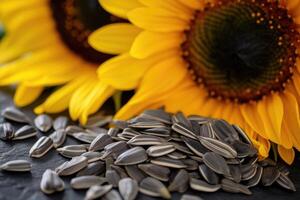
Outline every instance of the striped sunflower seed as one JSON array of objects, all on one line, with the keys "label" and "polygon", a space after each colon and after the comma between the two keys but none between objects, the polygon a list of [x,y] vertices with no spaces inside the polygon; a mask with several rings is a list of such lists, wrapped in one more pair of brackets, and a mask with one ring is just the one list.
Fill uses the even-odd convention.
[{"label": "striped sunflower seed", "polygon": [[184,140],[184,142],[189,149],[195,154],[201,157],[203,157],[203,156],[207,151],[208,153],[208,149],[202,145],[199,141],[185,137],[181,136],[183,142]]},{"label": "striped sunflower seed", "polygon": [[294,184],[287,175],[286,175],[282,173],[280,173],[280,175],[276,181],[280,186],[288,190],[290,190],[296,192],[296,188]]},{"label": "striped sunflower seed", "polygon": [[174,160],[170,158],[166,157],[157,157],[159,158],[152,159],[150,162],[157,165],[173,168],[185,168],[188,166],[186,165],[181,161],[179,160]]},{"label": "striped sunflower seed", "polygon": [[[229,177],[225,177],[236,182],[237,183],[239,183],[242,179],[242,174],[241,170],[239,165],[228,165],[229,167],[231,176]],[[249,179],[247,177],[248,181]],[[245,179],[243,179],[243,180],[247,180]]]},{"label": "striped sunflower seed", "polygon": [[158,180],[155,179],[150,177],[146,177],[148,178],[143,179],[140,183],[139,191],[144,194],[154,197],[161,197],[165,199],[171,199],[171,195],[167,188],[165,187],[163,183]]},{"label": "striped sunflower seed", "polygon": [[278,169],[276,168],[278,167],[268,166],[270,167],[265,167],[263,170],[263,172],[262,176],[261,181],[264,186],[270,186],[280,177],[280,173]]},{"label": "striped sunflower seed", "polygon": [[74,125],[70,125],[65,128],[65,129],[67,133],[67,135],[71,136],[75,133],[84,132],[84,129],[81,127]]},{"label": "striped sunflower seed", "polygon": [[156,110],[145,110],[140,116],[144,118],[155,120],[165,124],[171,124],[171,118],[170,114],[165,112],[164,110],[160,109]]},{"label": "striped sunflower seed", "polygon": [[139,182],[145,178],[145,176],[143,172],[135,165],[130,165],[128,166],[124,166],[127,173],[131,178]]},{"label": "striped sunflower seed", "polygon": [[124,200],[134,200],[136,197],[138,193],[138,189],[139,190],[137,181],[131,178],[124,178],[120,180],[118,184],[120,193],[122,196]]},{"label": "striped sunflower seed", "polygon": [[245,183],[245,184],[248,188],[253,187],[259,184],[260,181],[263,173],[263,168],[260,166],[258,166],[257,169],[255,176],[254,176]]},{"label": "striped sunflower seed", "polygon": [[49,115],[43,114],[38,116],[34,119],[34,123],[37,129],[43,132],[47,132],[51,129],[53,125],[53,121],[51,117]]},{"label": "striped sunflower seed", "polygon": [[192,171],[197,170],[199,165],[198,162],[192,159],[183,159],[185,160],[181,160],[187,167],[186,166],[186,170],[188,170]]},{"label": "striped sunflower seed", "polygon": [[15,131],[13,126],[9,123],[2,123],[4,124],[0,124],[0,138],[3,140],[9,140],[13,139]]},{"label": "striped sunflower seed", "polygon": [[85,126],[86,127],[100,127],[104,126],[108,124],[112,121],[112,116],[108,116],[103,114],[104,113],[101,113],[94,115],[90,117],[89,118]]},{"label": "striped sunflower seed", "polygon": [[51,138],[53,142],[54,148],[58,148],[59,147],[64,143],[66,139],[66,135],[67,135],[65,130],[63,129],[59,129],[55,131],[49,136]]},{"label": "striped sunflower seed", "polygon": [[107,134],[102,133],[104,134],[99,134],[91,143],[89,150],[90,151],[94,151],[103,150],[105,146],[107,146],[109,144],[113,143],[112,137]]},{"label": "striped sunflower seed", "polygon": [[125,152],[119,155],[115,162],[116,165],[132,165],[141,163],[147,160],[148,158],[147,154],[144,148],[140,147],[135,147],[125,151]]},{"label": "striped sunflower seed", "polygon": [[90,152],[86,152],[80,155],[86,157],[88,159],[88,163],[96,162],[97,161],[101,160],[101,158],[103,155],[103,153],[101,152],[96,152],[88,151]]},{"label": "striped sunflower seed", "polygon": [[180,123],[176,123],[172,125],[172,130],[173,130],[178,133],[189,138],[193,139],[197,139],[197,137],[195,133],[191,130],[187,128],[187,127]]},{"label": "striped sunflower seed", "polygon": [[257,169],[257,164],[253,164],[249,163],[251,164],[243,165],[241,166],[242,180],[248,180],[254,177],[256,173]]},{"label": "striped sunflower seed", "polygon": [[224,158],[217,154],[213,152],[206,152],[203,157],[203,161],[206,165],[208,167],[214,171],[215,172],[219,174],[223,174],[225,176],[230,176],[230,170]]},{"label": "striped sunflower seed", "polygon": [[219,178],[217,174],[212,170],[204,164],[200,164],[202,165],[199,165],[199,171],[200,173],[207,183],[214,185],[218,184],[219,182]]},{"label": "striped sunflower seed", "polygon": [[26,116],[23,112],[18,109],[14,107],[9,107],[5,108],[1,114],[5,119],[10,120],[14,122],[25,123],[29,123],[30,125],[31,121],[28,116]]},{"label": "striped sunflower seed", "polygon": [[172,116],[173,125],[175,123],[180,123],[187,128],[191,130],[192,130],[192,125],[189,119],[185,117],[185,115],[181,112],[177,112],[176,114]]},{"label": "striped sunflower seed", "polygon": [[53,125],[54,130],[66,129],[65,128],[67,127],[68,123],[68,118],[64,116],[60,116],[58,117],[54,120]]},{"label": "striped sunflower seed", "polygon": [[46,194],[51,194],[55,192],[59,192],[64,190],[64,183],[58,175],[53,171],[49,169],[47,169],[43,174],[42,179],[40,185],[41,190]]},{"label": "striped sunflower seed", "polygon": [[120,194],[117,190],[112,189],[112,190],[107,193],[106,193],[102,199],[105,200],[122,200],[122,198]]},{"label": "striped sunflower seed", "polygon": [[109,170],[106,170],[105,175],[106,180],[107,178],[108,183],[112,185],[114,187],[118,187],[118,184],[121,178],[119,174],[118,174],[116,170],[111,169],[107,169]]},{"label": "striped sunflower seed", "polygon": [[97,161],[97,162],[90,163],[84,168],[79,171],[76,175],[76,176],[80,176],[97,175],[103,173],[105,170],[105,163],[101,161]]},{"label": "striped sunflower seed", "polygon": [[223,120],[214,120],[212,123],[212,127],[216,136],[220,141],[224,141],[225,142],[229,140],[239,140],[239,136],[235,129],[227,122]]},{"label": "striped sunflower seed", "polygon": [[233,140],[235,141],[230,142],[230,144],[237,152],[237,157],[240,158],[251,157],[255,156],[258,152],[257,151],[252,145],[242,142],[238,140]]},{"label": "striped sunflower seed", "polygon": [[191,178],[190,181],[190,187],[195,190],[203,192],[214,192],[218,191],[221,187],[221,185],[217,184],[218,185],[213,185],[206,183],[206,182],[199,179]]},{"label": "striped sunflower seed", "polygon": [[169,154],[170,153],[176,150],[174,146],[172,144],[168,143],[165,144],[157,145],[149,147],[146,152],[147,152],[148,155],[152,157],[158,157]]},{"label": "striped sunflower seed", "polygon": [[115,128],[120,129],[124,129],[129,127],[127,126],[129,126],[127,121],[119,120],[113,120],[111,123]]},{"label": "striped sunflower seed", "polygon": [[138,165],[139,169],[140,169],[145,173],[150,176],[161,181],[168,181],[169,179],[170,172],[171,172],[169,168],[149,163],[150,164],[140,164]]},{"label": "striped sunflower seed", "polygon": [[55,170],[59,176],[66,176],[74,174],[84,168],[88,165],[87,158],[82,156],[77,156],[79,157],[74,157],[69,161],[67,161],[56,168]]},{"label": "striped sunflower seed", "polygon": [[180,143],[174,142],[170,142],[175,148],[176,149],[179,151],[189,155],[194,155],[193,152],[191,152],[189,148]]},{"label": "striped sunflower seed", "polygon": [[137,135],[127,142],[127,143],[131,145],[138,146],[158,145],[163,144],[167,142],[166,140],[156,136],[146,135]]},{"label": "striped sunflower seed", "polygon": [[61,148],[56,149],[61,155],[68,158],[72,158],[78,156],[79,156],[87,152],[87,150],[85,146],[83,145],[67,145],[69,146],[65,146]]},{"label": "striped sunflower seed", "polygon": [[181,198],[181,200],[203,200],[203,199],[199,197],[194,195],[184,194]]},{"label": "striped sunflower seed", "polygon": [[206,137],[200,137],[199,139],[202,145],[208,149],[226,158],[235,158],[237,157],[237,153],[235,149],[232,148],[232,147],[225,143],[215,139]]},{"label": "striped sunflower seed", "polygon": [[178,160],[187,158],[187,155],[182,153],[178,151],[174,151],[172,152],[167,154],[168,157],[173,159],[177,159]]},{"label": "striped sunflower seed", "polygon": [[14,161],[9,161],[1,165],[0,164],[0,169],[3,170],[7,171],[20,172],[26,172],[31,171],[31,163],[29,161],[23,160],[12,160]]},{"label": "striped sunflower seed", "polygon": [[114,142],[105,146],[104,149],[104,153],[102,157],[103,158],[105,158],[109,156],[114,156],[112,157],[116,158],[122,153],[128,149],[128,147],[127,143],[123,141],[118,141],[120,142]]},{"label": "striped sunflower seed", "polygon": [[30,157],[39,158],[45,155],[53,146],[53,142],[51,138],[44,136],[40,138],[39,139],[31,148],[29,152]]},{"label": "striped sunflower seed", "polygon": [[200,128],[200,136],[205,137],[211,138],[215,138],[215,133],[212,127],[211,123],[207,123],[203,124]]},{"label": "striped sunflower seed", "polygon": [[116,137],[120,130],[119,128],[110,128],[107,132],[108,135],[112,137]]},{"label": "striped sunflower seed", "polygon": [[72,136],[73,137],[78,140],[84,143],[89,143],[90,145],[97,136],[96,134],[92,134],[84,132],[79,132],[77,133],[73,133]]},{"label": "striped sunflower seed", "polygon": [[94,200],[99,198],[103,196],[107,193],[112,189],[112,185],[106,185],[102,186],[98,185],[94,185],[90,187],[86,194],[85,199],[86,200]]},{"label": "striped sunflower seed", "polygon": [[228,179],[222,179],[221,184],[222,189],[227,192],[234,193],[242,193],[247,195],[251,195],[252,193],[246,186],[236,183]]},{"label": "striped sunflower seed", "polygon": [[184,169],[180,169],[171,180],[169,186],[168,185],[168,190],[171,192],[176,192],[183,193],[187,191],[189,184],[189,176],[188,172]]},{"label": "striped sunflower seed", "polygon": [[163,123],[154,121],[151,120],[151,121],[146,120],[144,121],[137,122],[130,124],[129,125],[130,128],[139,129],[145,129],[156,128],[165,127],[165,125]]},{"label": "striped sunflower seed", "polygon": [[114,165],[109,166],[112,168],[110,169],[113,169],[120,175],[121,179],[126,178],[128,178],[128,176],[125,170],[121,167]]},{"label": "striped sunflower seed", "polygon": [[248,143],[248,144],[252,144],[251,140],[250,139],[246,133],[237,125],[232,125],[232,126],[236,131],[239,135],[242,141]]},{"label": "striped sunflower seed", "polygon": [[70,183],[72,188],[75,189],[87,189],[94,185],[101,185],[107,182],[106,178],[97,176],[82,176],[78,177],[72,178]]},{"label": "striped sunflower seed", "polygon": [[37,131],[36,130],[33,126],[29,125],[26,125],[24,126],[19,129],[14,133],[14,137],[11,139],[15,140],[19,140],[26,139],[31,137],[35,137],[37,135]]}]

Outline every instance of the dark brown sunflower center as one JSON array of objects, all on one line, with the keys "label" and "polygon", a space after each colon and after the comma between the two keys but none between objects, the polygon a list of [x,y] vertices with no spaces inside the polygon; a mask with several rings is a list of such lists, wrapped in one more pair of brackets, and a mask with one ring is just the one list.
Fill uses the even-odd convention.
[{"label": "dark brown sunflower center", "polygon": [[95,63],[100,63],[106,60],[112,56],[105,54],[98,52],[91,47],[88,43],[88,36],[95,30],[105,25],[116,21],[116,18],[113,17],[102,8],[97,0],[50,0],[51,7],[54,18],[56,23],[57,29],[66,45],[72,50],[78,54],[87,61]]},{"label": "dark brown sunflower center", "polygon": [[273,91],[279,91],[284,89],[285,82],[292,76],[292,72],[297,58],[296,44],[300,38],[292,19],[288,14],[286,9],[279,5],[278,1],[274,0],[222,0],[214,5],[208,4],[203,11],[197,11],[192,22],[191,28],[187,33],[187,41],[181,46],[185,52],[184,56],[196,81],[205,85],[211,96],[221,98],[233,100],[242,103],[259,99]]}]

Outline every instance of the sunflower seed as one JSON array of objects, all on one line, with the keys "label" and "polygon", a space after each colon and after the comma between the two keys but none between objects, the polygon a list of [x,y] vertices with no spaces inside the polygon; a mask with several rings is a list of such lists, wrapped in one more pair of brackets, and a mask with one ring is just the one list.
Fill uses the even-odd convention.
[{"label": "sunflower seed", "polygon": [[230,145],[235,149],[237,153],[237,157],[239,158],[252,157],[256,155],[257,153],[257,151],[252,145],[244,143],[238,140],[234,140],[233,142],[230,142]]},{"label": "sunflower seed", "polygon": [[281,173],[287,176],[290,174],[289,170],[287,166],[281,163],[280,162],[277,166],[277,167],[280,172]]},{"label": "sunflower seed", "polygon": [[112,190],[105,194],[105,196],[101,199],[106,200],[122,200],[122,198],[119,192],[118,191],[113,189],[114,190]]},{"label": "sunflower seed", "polygon": [[263,172],[262,176],[261,181],[264,186],[271,186],[280,176],[280,174],[279,170],[275,167],[269,166],[271,167],[267,167],[263,169]]},{"label": "sunflower seed", "polygon": [[73,178],[72,179],[70,183],[72,188],[75,189],[87,189],[94,185],[101,185],[107,182],[106,178],[97,176],[82,176]]},{"label": "sunflower seed", "polygon": [[190,187],[195,190],[203,192],[214,192],[218,191],[221,187],[219,184],[215,185],[211,185],[207,183],[206,182],[199,179],[191,178],[190,181]]},{"label": "sunflower seed", "polygon": [[119,128],[110,128],[107,132],[108,135],[112,137],[116,137],[119,132]]},{"label": "sunflower seed", "polygon": [[177,112],[172,118],[173,124],[176,123],[180,123],[187,128],[191,130],[192,130],[192,125],[190,121],[185,116],[182,112]]},{"label": "sunflower seed", "polygon": [[232,126],[236,131],[239,135],[242,140],[243,141],[249,144],[253,144],[252,143],[250,139],[246,133],[237,125],[232,125]]},{"label": "sunflower seed", "polygon": [[136,197],[138,193],[138,185],[137,181],[130,178],[124,178],[120,180],[118,184],[120,193],[122,196],[124,200],[134,200]]},{"label": "sunflower seed", "polygon": [[65,157],[70,158],[71,158],[82,155],[82,154],[87,152],[86,147],[83,145],[67,145],[69,146],[65,146],[61,148],[56,149],[59,153]]},{"label": "sunflower seed", "polygon": [[37,129],[43,132],[47,132],[48,131],[52,128],[53,122],[52,118],[49,115],[43,114],[38,116],[34,119],[34,123]]},{"label": "sunflower seed", "polygon": [[195,121],[199,124],[202,125],[210,122],[212,120],[211,118],[195,115],[191,115],[187,117],[189,118],[187,119]]},{"label": "sunflower seed", "polygon": [[44,136],[40,138],[39,139],[31,148],[29,152],[29,155],[32,157],[39,158],[45,155],[53,146],[53,142],[51,138]]},{"label": "sunflower seed", "polygon": [[141,147],[135,147],[131,149],[130,149],[119,155],[115,162],[116,165],[132,165],[141,163],[148,159],[145,149],[144,149]]},{"label": "sunflower seed", "polygon": [[79,157],[74,157],[69,161],[67,161],[56,168],[55,170],[59,176],[66,176],[74,174],[84,168],[88,165],[87,158],[82,156],[77,156]]},{"label": "sunflower seed", "polygon": [[41,190],[46,194],[51,194],[55,192],[59,192],[64,190],[64,183],[57,174],[53,171],[49,169],[47,169],[43,174],[42,179],[40,185]]},{"label": "sunflower seed", "polygon": [[241,166],[242,180],[248,180],[254,177],[256,173],[257,169],[257,164],[253,164],[249,163],[251,164],[243,165]]},{"label": "sunflower seed", "polygon": [[30,125],[26,125],[24,126],[19,129],[14,133],[14,137],[11,139],[15,140],[19,140],[26,139],[31,137],[35,137],[37,134],[37,132],[35,128]]},{"label": "sunflower seed", "polygon": [[98,135],[91,143],[89,150],[90,151],[96,151],[104,149],[105,146],[109,144],[113,143],[113,142],[112,138],[108,135],[103,133],[103,134]]},{"label": "sunflower seed", "polygon": [[166,155],[169,157],[173,159],[178,159],[178,160],[187,158],[187,155],[186,155],[182,153],[177,151],[174,151]]},{"label": "sunflower seed", "polygon": [[84,168],[79,171],[76,175],[77,176],[82,176],[93,175],[97,175],[103,173],[105,170],[105,163],[101,161],[97,161],[97,162],[90,163]]},{"label": "sunflower seed", "polygon": [[228,159],[226,160],[227,164],[234,165],[240,165],[241,163],[242,162],[238,159]]},{"label": "sunflower seed", "polygon": [[15,131],[13,126],[9,123],[2,123],[4,124],[0,124],[0,138],[3,140],[9,140],[13,139]]},{"label": "sunflower seed", "polygon": [[125,178],[129,177],[128,176],[125,170],[121,167],[114,165],[109,166],[112,168],[110,169],[113,169],[120,175],[121,179]]},{"label": "sunflower seed", "polygon": [[89,143],[89,144],[93,142],[93,140],[98,136],[94,134],[91,134],[83,132],[79,132],[77,133],[73,133],[72,136],[76,139],[80,141],[85,143]]},{"label": "sunflower seed", "polygon": [[203,199],[199,197],[194,195],[184,194],[181,198],[181,200],[203,200]]},{"label": "sunflower seed", "polygon": [[236,183],[235,183],[232,181],[228,179],[222,179],[221,184],[222,189],[227,192],[236,193],[242,193],[247,195],[251,195],[252,193],[246,186]]},{"label": "sunflower seed", "polygon": [[198,169],[198,165],[199,166],[197,161],[196,161],[192,159],[185,159],[181,161],[187,166],[186,169],[189,170],[193,171]]},{"label": "sunflower seed", "polygon": [[107,169],[109,170],[106,170],[105,176],[109,184],[110,184],[114,187],[118,187],[118,184],[121,178],[119,174],[118,174],[116,170],[111,169]]},{"label": "sunflower seed", "polygon": [[189,172],[189,176],[190,178],[201,179],[202,178],[200,174],[198,173],[200,172],[194,171],[193,172]]},{"label": "sunflower seed", "polygon": [[230,176],[230,170],[224,158],[217,154],[213,152],[206,152],[203,157],[203,161],[206,165],[207,166],[215,172],[219,174],[222,174],[226,176]]},{"label": "sunflower seed", "polygon": [[0,164],[0,169],[2,170],[9,171],[20,172],[24,172],[31,171],[31,163],[29,161],[23,160],[12,160],[14,161],[9,161],[1,165]]},{"label": "sunflower seed", "polygon": [[187,167],[182,161],[178,160],[174,160],[167,157],[160,157],[158,158],[152,159],[150,162],[154,164],[156,164],[162,166],[173,168],[185,168]]},{"label": "sunflower seed", "polygon": [[212,127],[217,138],[220,140],[225,142],[229,140],[239,140],[239,138],[238,134],[234,128],[227,122],[223,120],[214,120],[212,123]]},{"label": "sunflower seed", "polygon": [[254,176],[245,183],[248,188],[256,186],[260,182],[263,172],[263,168],[260,166],[258,166],[257,169],[255,176]]},{"label": "sunflower seed", "polygon": [[118,157],[118,155],[122,154],[120,153],[125,151],[129,148],[128,147],[127,143],[123,141],[118,141],[120,142],[114,142],[105,146],[104,149],[105,152],[103,156],[101,157],[104,158],[105,158],[111,155],[115,156],[113,157]]},{"label": "sunflower seed", "polygon": [[204,164],[200,164],[202,165],[199,165],[199,171],[202,176],[206,181],[206,182],[210,184],[215,185],[219,183],[219,178],[217,174],[212,170]]},{"label": "sunflower seed", "polygon": [[197,139],[196,135],[194,134],[196,133],[194,133],[183,125],[184,124],[178,123],[176,123],[172,125],[172,130],[173,130],[182,135],[192,139]]},{"label": "sunflower seed", "polygon": [[61,129],[54,131],[49,137],[52,139],[54,147],[57,148],[63,144],[65,142],[66,138],[66,131],[64,129]]},{"label": "sunflower seed", "polygon": [[179,151],[189,155],[193,155],[193,151],[192,153],[189,148],[185,146],[180,143],[172,142],[170,142],[175,148],[176,149]]},{"label": "sunflower seed", "polygon": [[146,135],[137,135],[127,142],[128,144],[138,146],[156,145],[159,145],[167,142],[167,141],[161,138],[156,136]]},{"label": "sunflower seed", "polygon": [[199,163],[203,163],[203,158],[198,156],[189,156],[190,158],[198,162]]},{"label": "sunflower seed", "polygon": [[280,175],[276,181],[280,186],[288,190],[290,190],[296,192],[296,190],[295,186],[288,176],[282,173],[280,173]]},{"label": "sunflower seed", "polygon": [[94,185],[90,187],[86,194],[85,199],[86,200],[92,200],[97,199],[101,197],[107,193],[112,189],[112,185],[108,185],[100,186],[98,185]]},{"label": "sunflower seed", "polygon": [[237,153],[235,149],[234,149],[230,146],[225,143],[215,139],[211,138],[204,137],[200,137],[199,139],[202,145],[208,149],[226,158],[235,158],[237,157]]},{"label": "sunflower seed", "polygon": [[188,172],[184,169],[180,169],[175,175],[173,179],[172,177],[172,181],[170,181],[170,185],[168,186],[168,190],[171,192],[176,192],[183,193],[187,191],[189,184],[189,176]]},{"label": "sunflower seed", "polygon": [[108,124],[112,121],[112,116],[106,116],[101,113],[97,114],[93,116],[89,117],[89,118],[85,126],[86,127],[100,127],[104,126]]},{"label": "sunflower seed", "polygon": [[203,156],[207,151],[208,153],[208,149],[205,147],[199,142],[193,139],[187,138],[189,137],[182,137],[184,136],[181,137],[184,142],[189,149],[197,155],[201,157],[203,157]]},{"label": "sunflower seed", "polygon": [[89,151],[90,152],[86,152],[80,155],[86,157],[88,159],[88,163],[96,162],[97,161],[101,160],[101,158],[103,154],[104,153],[99,152],[95,152]]},{"label": "sunflower seed", "polygon": [[159,157],[170,153],[176,150],[174,146],[172,144],[168,143],[164,144],[163,144],[149,147],[146,152],[147,152],[148,155],[154,157]]},{"label": "sunflower seed", "polygon": [[130,166],[125,166],[125,169],[128,175],[133,179],[139,182],[145,178],[145,176],[143,172],[135,165],[128,165]]},{"label": "sunflower seed", "polygon": [[70,125],[65,128],[65,129],[67,133],[67,135],[71,136],[75,133],[84,132],[84,129],[78,126],[74,125]]},{"label": "sunflower seed", "polygon": [[141,122],[136,122],[129,125],[130,128],[139,129],[147,129],[154,128],[165,127],[165,125],[164,124],[160,122],[150,121],[139,121]]},{"label": "sunflower seed", "polygon": [[145,173],[152,177],[161,181],[168,181],[169,179],[170,169],[166,167],[161,166],[153,164],[141,164],[137,166],[140,168],[138,169],[140,169]]},{"label": "sunflower seed", "polygon": [[153,178],[149,177],[143,179],[140,183],[139,191],[144,194],[154,197],[161,197],[167,199],[171,199],[171,195],[168,190],[164,185],[164,184],[157,180]]},{"label": "sunflower seed", "polygon": [[167,124],[171,124],[171,118],[170,114],[166,113],[165,111],[161,109],[156,109],[158,110],[146,110],[139,116],[146,118],[151,119]]},{"label": "sunflower seed", "polygon": [[[235,165],[228,165],[230,170],[230,175],[231,173],[230,177],[225,177],[236,182],[237,183],[239,183],[242,179],[242,174],[240,167],[241,166]],[[251,178],[247,178],[248,180]],[[243,179],[243,180],[247,180],[245,179]]]},{"label": "sunflower seed", "polygon": [[31,121],[23,112],[18,109],[14,107],[9,107],[5,108],[1,114],[5,119],[10,120],[15,122],[24,123],[31,123]]},{"label": "sunflower seed", "polygon": [[200,136],[204,137],[215,138],[215,134],[213,129],[211,123],[207,123],[203,124],[200,128]]},{"label": "sunflower seed", "polygon": [[259,162],[262,167],[272,166],[276,166],[277,164],[277,163],[269,158],[267,158]]},{"label": "sunflower seed", "polygon": [[67,127],[68,123],[68,118],[64,116],[60,116],[58,117],[54,120],[53,125],[54,130],[65,129]]}]

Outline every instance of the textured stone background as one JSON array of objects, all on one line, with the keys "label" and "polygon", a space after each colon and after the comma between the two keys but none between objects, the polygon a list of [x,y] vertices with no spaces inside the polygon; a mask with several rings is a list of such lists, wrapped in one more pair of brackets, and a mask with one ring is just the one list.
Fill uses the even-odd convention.
[{"label": "textured stone background", "polygon": [[[66,184],[66,188],[64,192],[59,193],[48,196],[43,194],[39,189],[40,179],[45,169],[49,168],[52,169],[67,160],[61,156],[56,151],[52,150],[44,157],[40,159],[31,159],[28,155],[29,150],[36,140],[36,138],[21,141],[5,142],[0,139],[0,164],[15,159],[25,159],[31,161],[33,165],[32,172],[30,173],[18,173],[0,172],[0,200],[46,200],[50,199],[61,200],[79,200],[84,198],[85,191],[76,191],[71,189],[69,183],[70,177],[64,178]],[[282,189],[277,186],[273,186],[269,188],[252,188],[253,195],[248,197],[248,196],[237,194],[230,194],[222,192],[212,193],[196,193],[190,190],[189,193],[198,195],[207,200],[211,199],[214,200],[238,200],[242,199],[255,200],[265,199],[263,200],[290,199],[300,199],[300,155],[298,154],[297,158],[291,170],[291,174],[290,176],[295,183],[298,192],[292,193]],[[5,88],[0,88],[0,110],[9,105],[12,105],[12,90]],[[34,116],[31,111],[31,108],[25,108],[24,111],[33,117]],[[67,144],[76,144],[77,142],[71,138],[68,138]],[[146,197],[140,194],[139,199],[153,199],[155,198]],[[180,194],[174,194],[173,199],[180,199]],[[0,118],[0,122],[4,119]]]}]

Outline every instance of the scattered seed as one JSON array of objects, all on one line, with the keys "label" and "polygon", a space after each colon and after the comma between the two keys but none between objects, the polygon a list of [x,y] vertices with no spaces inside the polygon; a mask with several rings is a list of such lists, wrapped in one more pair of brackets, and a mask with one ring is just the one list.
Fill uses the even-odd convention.
[{"label": "scattered seed", "polygon": [[164,184],[160,182],[160,181],[150,177],[146,177],[148,178],[143,179],[140,184],[139,191],[144,194],[154,197],[161,197],[167,199],[171,199],[171,195],[168,190],[164,185]]},{"label": "scattered seed", "polygon": [[49,169],[47,169],[43,174],[42,179],[40,185],[41,190],[46,194],[51,194],[55,192],[59,192],[64,190],[64,183],[58,175],[53,171]]},{"label": "scattered seed", "polygon": [[86,157],[88,159],[88,163],[96,162],[97,161],[101,160],[101,158],[103,155],[104,154],[100,152],[96,152],[88,151],[90,152],[86,152],[80,155]]},{"label": "scattered seed", "polygon": [[153,164],[139,164],[138,167],[145,173],[152,177],[161,181],[168,181],[169,179],[170,169],[166,167],[161,166]]},{"label": "scattered seed", "polygon": [[195,190],[203,192],[214,192],[218,191],[221,187],[219,184],[215,185],[211,185],[207,183],[206,182],[199,179],[191,178],[190,181],[190,187]]},{"label": "scattered seed", "polygon": [[215,185],[219,183],[219,178],[217,174],[212,170],[204,164],[200,164],[202,165],[199,165],[199,171],[202,176],[206,181],[206,182],[210,184]]},{"label": "scattered seed", "polygon": [[264,186],[270,186],[280,177],[280,173],[278,169],[276,167],[270,166],[271,167],[267,167],[263,169],[263,173],[262,176],[261,181]]},{"label": "scattered seed", "polygon": [[120,180],[118,184],[120,193],[122,196],[124,200],[134,200],[136,197],[138,193],[138,185],[137,181],[132,179],[133,178],[124,178]]},{"label": "scattered seed", "polygon": [[230,176],[230,170],[224,158],[217,154],[213,152],[208,152],[204,154],[203,158],[203,162],[211,169],[215,172],[219,174],[222,174],[226,176]]},{"label": "scattered seed", "polygon": [[9,161],[1,165],[0,164],[0,169],[3,170],[7,171],[20,172],[26,172],[31,171],[31,163],[29,161],[23,160],[12,160],[14,161]]},{"label": "scattered seed", "polygon": [[54,130],[56,130],[56,131],[61,129],[65,129],[67,127],[68,123],[68,118],[64,116],[60,116],[58,117],[54,120],[53,125]]},{"label": "scattered seed", "polygon": [[86,194],[85,199],[86,200],[92,200],[97,199],[103,196],[107,193],[112,189],[112,185],[106,185],[102,186],[98,185],[94,185],[90,187]]},{"label": "scattered seed", "polygon": [[253,187],[259,184],[260,181],[263,173],[263,168],[260,166],[258,166],[257,169],[255,176],[254,176],[249,180],[245,184],[248,188]]},{"label": "scattered seed", "polygon": [[72,136],[76,139],[80,141],[85,143],[89,143],[89,144],[93,142],[93,141],[97,136],[98,135],[83,132],[79,132],[77,133],[73,133]]},{"label": "scattered seed", "polygon": [[18,109],[14,107],[9,107],[5,108],[1,114],[4,118],[10,120],[14,122],[25,123],[31,123],[31,121],[28,116],[26,116],[23,112]]},{"label": "scattered seed", "polygon": [[59,166],[55,170],[59,176],[66,176],[71,175],[79,171],[84,168],[88,165],[87,158],[82,156],[77,156],[79,157],[74,157],[69,161],[67,161]]},{"label": "scattered seed", "polygon": [[55,131],[49,136],[52,139],[54,147],[57,148],[61,146],[65,141],[66,139],[66,135],[67,135],[65,130],[63,129],[59,129]]},{"label": "scattered seed", "polygon": [[116,170],[111,169],[107,169],[109,170],[106,170],[105,176],[109,184],[110,184],[114,187],[118,187],[118,184],[121,178],[119,174],[118,174]]},{"label": "scattered seed", "polygon": [[34,123],[38,130],[43,131],[41,132],[46,132],[50,130],[52,128],[53,122],[52,118],[49,115],[43,114],[38,116],[34,119]]},{"label": "scattered seed", "polygon": [[112,116],[106,116],[101,113],[97,114],[93,116],[89,117],[89,118],[85,126],[86,127],[100,127],[104,126],[108,124],[112,121]]},{"label": "scattered seed", "polygon": [[156,136],[146,135],[137,135],[127,142],[128,144],[138,146],[156,145],[158,145],[163,144],[167,142],[166,140]]},{"label": "scattered seed", "polygon": [[53,142],[51,138],[44,136],[40,138],[39,139],[31,148],[29,152],[30,157],[39,158],[45,155],[53,146]]},{"label": "scattered seed", "polygon": [[107,134],[103,134],[105,133],[98,135],[91,143],[89,150],[90,151],[94,151],[103,150],[105,146],[107,146],[109,144],[113,143],[112,137]]},{"label": "scattered seed", "polygon": [[83,145],[67,145],[69,146],[65,146],[61,148],[56,149],[59,153],[65,157],[69,158],[73,158],[74,157],[79,156],[87,152],[86,147]]},{"label": "scattered seed", "polygon": [[120,194],[117,190],[112,189],[112,190],[105,194],[105,197],[104,195],[103,200],[122,200],[122,198]]},{"label": "scattered seed", "polygon": [[26,125],[22,127],[15,132],[13,138],[11,139],[16,140],[20,140],[29,138],[34,137],[37,135],[37,131],[36,130],[33,126],[29,125]]},{"label": "scattered seed", "polygon": [[252,193],[246,186],[236,183],[228,179],[222,179],[221,184],[222,189],[227,192],[236,193],[242,193],[247,195],[251,195]]},{"label": "scattered seed", "polygon": [[96,175],[103,173],[105,170],[105,163],[101,161],[96,161],[98,162],[93,162],[88,164],[85,168],[81,169],[77,174],[77,176],[81,176]]},{"label": "scattered seed", "polygon": [[13,126],[9,123],[2,123],[4,124],[0,124],[0,138],[3,140],[9,140],[13,139],[15,131]]},{"label": "scattered seed", "polygon": [[151,163],[167,167],[174,168],[185,168],[187,167],[182,161],[178,160],[174,160],[167,157],[161,157],[157,158],[153,159],[152,158]]},{"label": "scattered seed", "polygon": [[288,176],[282,173],[280,173],[280,175],[276,181],[280,186],[288,190],[290,190],[296,192],[296,190],[295,186]]},{"label": "scattered seed", "polygon": [[167,144],[163,144],[149,147],[146,152],[147,152],[148,155],[154,157],[158,157],[169,154],[170,153],[176,150],[174,146],[171,144],[165,143]]},{"label": "scattered seed", "polygon": [[128,166],[124,166],[127,173],[131,178],[139,182],[145,178],[145,176],[143,172],[135,165],[130,165]]},{"label": "scattered seed", "polygon": [[118,157],[115,162],[116,165],[132,165],[141,163],[148,159],[145,149],[144,149],[141,147],[135,147],[126,151],[120,155]]}]

